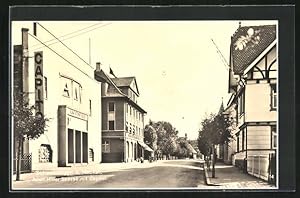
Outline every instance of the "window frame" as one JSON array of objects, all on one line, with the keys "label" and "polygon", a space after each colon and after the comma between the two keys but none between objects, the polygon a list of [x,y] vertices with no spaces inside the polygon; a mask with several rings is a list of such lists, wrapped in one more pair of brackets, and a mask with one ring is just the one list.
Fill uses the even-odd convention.
[{"label": "window frame", "polygon": [[[271,128],[271,149],[277,149],[278,147],[278,136],[277,129],[276,125],[272,125]],[[276,136],[276,140],[274,137],[274,136]],[[273,144],[275,143],[276,145]],[[273,140],[275,139],[275,141]]]},{"label": "window frame", "polygon": [[271,93],[269,94],[271,95],[270,104],[271,109],[269,110],[273,111],[277,110],[277,103],[278,97],[277,92],[277,88],[276,84],[270,84]]},{"label": "window frame", "polygon": [[102,144],[102,152],[105,153],[110,153],[110,141],[108,140],[104,140],[104,142]]},{"label": "window frame", "polygon": [[236,134],[237,138],[237,149],[236,147],[237,151],[238,153],[240,151],[239,144],[240,143],[239,140],[239,135],[241,134],[238,133]]},{"label": "window frame", "polygon": [[243,89],[243,91],[239,94],[238,101],[238,112],[239,116],[242,116],[245,112],[245,89]]},{"label": "window frame", "polygon": [[[108,112],[115,112],[115,102],[108,102]],[[111,110],[111,104],[113,108],[113,110]]]},{"label": "window frame", "polygon": [[[115,130],[115,120],[108,120],[108,130]],[[109,128],[111,127],[110,123],[113,122],[113,126],[112,124],[113,128],[114,129]]]}]

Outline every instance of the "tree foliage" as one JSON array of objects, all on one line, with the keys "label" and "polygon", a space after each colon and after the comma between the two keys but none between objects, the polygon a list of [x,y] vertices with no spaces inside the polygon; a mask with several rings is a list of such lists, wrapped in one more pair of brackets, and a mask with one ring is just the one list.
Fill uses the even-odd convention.
[{"label": "tree foliage", "polygon": [[44,132],[44,130],[47,126],[46,124],[49,120],[50,119],[44,117],[36,116],[34,114],[35,107],[30,105],[24,100],[23,99],[22,95],[18,95],[16,94],[14,98],[13,117],[14,115],[14,137],[17,139],[23,138],[25,137],[29,139],[35,139],[41,136]]},{"label": "tree foliage", "polygon": [[35,139],[39,137],[43,134],[49,120],[49,119],[44,117],[34,115],[34,113],[35,107],[29,105],[26,95],[18,93],[15,93],[14,96],[13,117],[14,123],[13,122],[14,128],[14,139],[17,146],[18,144],[17,153],[17,159],[16,180],[19,181],[20,179],[21,165],[21,161],[22,155],[21,150],[24,140],[24,138],[31,139]]},{"label": "tree foliage", "polygon": [[145,127],[144,134],[145,142],[154,150],[155,154],[160,155],[166,155],[167,157],[172,156],[183,157],[187,157],[192,153],[193,149],[191,145],[184,138],[178,137],[178,132],[175,127],[173,127],[171,123],[164,121],[160,121],[156,122],[150,121]]},{"label": "tree foliage", "polygon": [[211,152],[211,146],[214,145],[223,144],[227,142],[232,138],[231,134],[231,130],[230,125],[231,127],[231,121],[227,119],[226,118],[222,113],[216,115],[212,114],[203,119],[202,123],[201,121],[202,128],[199,132],[198,141],[198,147],[200,151],[203,155],[207,156],[212,153]]}]

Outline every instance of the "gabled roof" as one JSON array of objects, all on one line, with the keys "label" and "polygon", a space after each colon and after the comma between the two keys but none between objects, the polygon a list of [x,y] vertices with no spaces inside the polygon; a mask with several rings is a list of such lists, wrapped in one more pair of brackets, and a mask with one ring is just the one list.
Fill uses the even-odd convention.
[{"label": "gabled roof", "polygon": [[265,25],[261,26],[249,26],[239,27],[232,37],[231,44],[231,52],[232,64],[231,66],[233,69],[234,74],[242,74],[245,69],[276,39],[276,25]]},{"label": "gabled roof", "polygon": [[[111,78],[114,83],[119,87],[130,87],[133,91],[138,92],[135,94],[139,94],[138,87],[137,88],[136,78],[134,77],[121,77],[119,78]],[[134,84],[136,85],[133,85]],[[135,87],[132,87],[133,86]]]},{"label": "gabled roof", "polygon": [[119,78],[111,78],[117,86],[121,86],[119,87],[126,86],[130,86],[130,85],[134,79],[134,77],[123,77]]},{"label": "gabled roof", "polygon": [[[96,80],[101,82],[105,82],[108,83],[111,87],[108,92],[108,95],[112,96],[112,95],[116,96],[127,97],[118,87],[108,75],[101,69],[100,71],[95,71],[94,74]],[[112,92],[111,94],[110,92],[112,87],[113,90],[116,90]]]}]

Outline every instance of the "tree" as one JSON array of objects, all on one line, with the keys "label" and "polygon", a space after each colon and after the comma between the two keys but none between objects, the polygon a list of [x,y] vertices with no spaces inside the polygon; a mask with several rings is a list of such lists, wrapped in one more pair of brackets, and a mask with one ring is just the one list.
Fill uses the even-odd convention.
[{"label": "tree", "polygon": [[16,180],[18,181],[20,180],[21,162],[22,146],[25,138],[32,140],[32,139],[36,139],[41,136],[44,132],[44,130],[47,126],[46,123],[50,120],[47,118],[43,117],[34,115],[35,106],[30,106],[27,100],[24,100],[24,96],[25,95],[16,93],[15,95],[14,93],[14,105],[13,109],[14,123],[14,139],[18,146],[17,149],[17,159]]},{"label": "tree", "polygon": [[219,144],[223,144],[227,142],[232,138],[231,134],[231,130],[230,126],[231,124],[230,120],[226,119],[224,115],[223,115],[221,111],[218,115],[211,114],[207,117],[201,122],[202,128],[199,132],[198,145],[200,151],[206,156],[211,155],[211,153],[213,157],[212,162],[212,177],[215,177],[215,168],[216,159],[215,146]]}]

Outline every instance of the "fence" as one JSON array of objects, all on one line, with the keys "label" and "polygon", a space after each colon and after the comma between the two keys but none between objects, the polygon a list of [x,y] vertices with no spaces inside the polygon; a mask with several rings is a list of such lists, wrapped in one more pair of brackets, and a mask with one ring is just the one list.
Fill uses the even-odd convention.
[{"label": "fence", "polygon": [[[21,157],[21,171],[19,172],[23,173],[27,173],[32,172],[32,157],[31,153],[24,153]],[[14,175],[16,173],[17,165],[17,160],[16,157],[13,161],[13,171]]]},{"label": "fence", "polygon": [[271,183],[276,183],[276,156],[273,152],[272,154],[266,155],[258,155],[248,156],[247,159],[247,170],[248,174],[255,176]]}]

